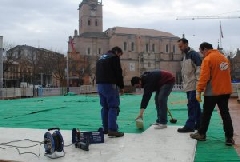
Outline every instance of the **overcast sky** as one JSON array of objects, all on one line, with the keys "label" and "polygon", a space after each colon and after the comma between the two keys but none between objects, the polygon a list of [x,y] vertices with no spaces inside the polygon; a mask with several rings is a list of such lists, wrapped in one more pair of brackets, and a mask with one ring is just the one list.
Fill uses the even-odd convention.
[{"label": "overcast sky", "polygon": [[[124,27],[157,29],[161,31],[168,32],[180,37],[184,34],[189,41],[190,46],[198,50],[199,44],[205,41],[212,43],[215,49],[220,38],[220,20],[224,38],[221,39],[222,47],[228,51],[234,51],[240,47],[240,18],[236,19],[216,19],[176,20],[177,17],[187,16],[191,17],[202,16],[236,16],[240,17],[240,0],[187,0],[183,1],[177,0],[102,0],[103,6],[103,26],[104,30],[117,26]],[[27,44],[31,46],[45,48],[66,54],[68,37],[73,35],[75,29],[78,29],[78,6],[82,0],[43,0],[39,1],[33,0],[0,0],[0,36],[4,37],[4,44],[19,45]]]}]

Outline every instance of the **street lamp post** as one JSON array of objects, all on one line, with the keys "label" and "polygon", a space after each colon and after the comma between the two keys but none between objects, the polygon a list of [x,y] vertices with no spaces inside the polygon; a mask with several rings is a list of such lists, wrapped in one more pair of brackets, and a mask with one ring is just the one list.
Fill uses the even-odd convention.
[{"label": "street lamp post", "polygon": [[45,74],[41,72],[40,75],[41,82],[41,86],[43,86],[43,74]]},{"label": "street lamp post", "polygon": [[69,91],[69,57],[67,52],[67,73],[66,71],[67,75],[67,94]]},{"label": "street lamp post", "polygon": [[0,97],[3,98],[3,93],[2,95],[3,89],[3,36],[0,36]]}]

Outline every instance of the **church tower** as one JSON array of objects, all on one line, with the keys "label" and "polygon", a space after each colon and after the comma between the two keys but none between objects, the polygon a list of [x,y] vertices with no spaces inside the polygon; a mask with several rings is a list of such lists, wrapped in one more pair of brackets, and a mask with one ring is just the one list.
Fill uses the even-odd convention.
[{"label": "church tower", "polygon": [[99,0],[83,0],[79,6],[79,34],[91,32],[103,32],[103,20],[102,5],[102,1],[100,2],[97,1]]}]

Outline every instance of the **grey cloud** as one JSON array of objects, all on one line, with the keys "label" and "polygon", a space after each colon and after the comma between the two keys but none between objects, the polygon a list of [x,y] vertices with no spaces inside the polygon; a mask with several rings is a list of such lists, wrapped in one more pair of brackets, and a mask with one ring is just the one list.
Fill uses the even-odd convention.
[{"label": "grey cloud", "polygon": [[[111,0],[116,4],[120,3],[125,7],[135,11],[126,14],[127,16],[117,17],[122,13],[127,11],[118,11],[114,6],[110,6],[112,13],[104,13],[103,18],[104,30],[115,26],[143,28],[149,28],[169,32],[175,35],[180,36],[184,33],[194,47],[198,48],[199,42],[204,41],[212,42],[215,46],[219,37],[219,20],[194,20],[196,21],[187,20],[179,21],[175,20],[177,16],[181,16],[226,15],[237,15],[240,13],[235,11],[240,7],[240,1],[236,0],[223,1],[211,0],[206,1],[204,0],[200,1],[194,0],[189,1],[169,0]],[[17,44],[39,45],[44,48],[50,48],[62,50],[66,53],[67,47],[67,42],[68,36],[73,35],[74,30],[78,28],[78,6],[81,1],[69,0],[43,0],[39,1],[33,0],[1,0],[0,11],[0,16],[1,24],[0,28],[1,34],[9,43],[14,42]],[[222,44],[227,47],[233,46],[235,47],[239,47],[238,38],[240,34],[238,30],[240,26],[239,19],[228,19],[226,20],[222,20],[222,25],[224,36],[222,40]],[[106,11],[106,5],[110,0],[108,1],[103,0],[103,11]],[[146,14],[139,9],[148,9]],[[156,13],[151,12],[151,6],[154,11],[160,11]],[[207,7],[213,7],[210,9]]]}]

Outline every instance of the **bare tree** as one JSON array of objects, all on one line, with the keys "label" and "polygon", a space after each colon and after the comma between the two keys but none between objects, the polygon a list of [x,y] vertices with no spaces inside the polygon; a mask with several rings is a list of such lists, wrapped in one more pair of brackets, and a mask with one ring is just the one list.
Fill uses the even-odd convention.
[{"label": "bare tree", "polygon": [[11,74],[15,73],[19,74],[17,79],[19,83],[21,82],[25,82],[30,83],[34,85],[39,84],[51,84],[52,79],[52,75],[54,72],[55,76],[60,77],[60,79],[64,77],[64,69],[66,65],[64,59],[64,55],[56,52],[51,51],[41,48],[37,48],[25,45],[19,45],[13,48],[10,45],[9,49],[10,48],[6,53],[4,65],[4,71],[6,72],[10,72]]},{"label": "bare tree", "polygon": [[66,63],[66,58],[62,57],[64,56],[59,55],[53,60],[51,61],[53,61],[52,64],[54,64],[53,71],[53,77],[58,80],[60,81],[60,85],[61,87],[65,86],[66,88],[66,77],[65,73]]},{"label": "bare tree", "polygon": [[7,87],[6,80],[8,79],[7,76],[8,78],[7,74],[14,65],[15,63],[16,65],[16,58],[13,52],[14,51],[9,50],[12,48],[13,48],[14,45],[13,44],[5,43],[3,44],[5,53],[4,51],[3,56],[3,77],[5,81],[4,82],[4,87]]}]

